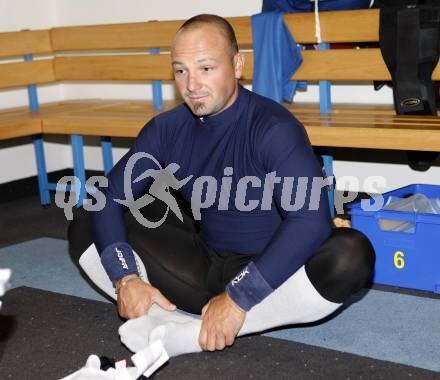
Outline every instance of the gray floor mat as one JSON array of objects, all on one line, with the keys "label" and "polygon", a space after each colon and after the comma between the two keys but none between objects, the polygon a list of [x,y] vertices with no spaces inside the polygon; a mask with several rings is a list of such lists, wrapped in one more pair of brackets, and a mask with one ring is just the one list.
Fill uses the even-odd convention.
[{"label": "gray floor mat", "polygon": [[[4,307],[0,316],[0,379],[34,379],[55,380],[81,367],[90,353],[115,357],[120,359],[131,355],[119,342],[117,329],[121,322],[117,316],[113,305],[105,303],[24,287],[20,287],[7,293],[4,299]],[[440,374],[417,368],[362,357],[298,343],[260,336],[239,338],[232,348],[219,352],[184,355],[170,360],[171,361],[153,376],[159,379],[291,379],[440,379]]]}]

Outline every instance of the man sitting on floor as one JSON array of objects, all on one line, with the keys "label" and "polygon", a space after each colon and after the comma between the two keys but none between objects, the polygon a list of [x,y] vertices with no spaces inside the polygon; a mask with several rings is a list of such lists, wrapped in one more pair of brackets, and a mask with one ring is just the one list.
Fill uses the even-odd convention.
[{"label": "man sitting on floor", "polygon": [[[170,356],[203,350],[220,350],[232,345],[236,336],[294,323],[304,323],[321,319],[338,309],[350,296],[367,284],[373,272],[375,257],[371,244],[364,235],[353,229],[332,229],[324,177],[304,128],[286,108],[241,86],[239,82],[245,63],[231,26],[225,19],[213,15],[200,15],[187,20],[176,34],[172,49],[172,66],[176,84],[184,103],[153,118],[141,131],[130,150],[108,174],[108,186],[99,189],[105,195],[106,205],[100,212],[78,211],[69,228],[71,253],[75,261],[94,242],[82,260],[82,266],[93,281],[109,294],[116,297],[119,314],[129,320],[120,330],[123,343],[136,352],[153,340],[161,340]],[[127,184],[123,175],[129,167],[132,171],[131,193],[134,200],[142,197],[147,205],[139,210],[139,201],[125,202]],[[185,311],[201,314],[201,320],[175,312],[175,306]],[[146,194],[153,185],[164,202]],[[154,221],[156,228],[145,228],[139,221]],[[141,278],[143,264],[147,273]]]}]

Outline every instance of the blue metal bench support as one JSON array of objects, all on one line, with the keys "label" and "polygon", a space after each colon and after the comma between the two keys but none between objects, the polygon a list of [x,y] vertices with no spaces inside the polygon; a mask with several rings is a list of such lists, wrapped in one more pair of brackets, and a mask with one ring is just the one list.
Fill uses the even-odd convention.
[{"label": "blue metal bench support", "polygon": [[50,205],[51,201],[49,190],[49,185],[44,153],[44,143],[42,135],[35,135],[32,139],[33,144],[35,153],[37,170],[37,175],[39,188],[40,202],[42,206]]},{"label": "blue metal bench support", "polygon": [[113,166],[112,144],[111,138],[109,137],[101,137],[101,144],[103,159],[104,174],[107,175],[112,168]]},{"label": "blue metal bench support", "polygon": [[[163,110],[164,106],[163,103],[162,82],[162,81],[157,80],[153,80],[152,83],[152,90],[153,104],[153,108],[157,110]],[[153,48],[148,51],[152,54],[160,54],[160,49],[158,48]]]},{"label": "blue metal bench support", "polygon": [[75,184],[75,191],[77,191],[79,195],[78,200],[77,207],[80,207],[84,205],[86,198],[86,188],[85,184],[86,180],[85,175],[84,161],[83,142],[83,136],[76,134],[70,135],[72,150],[73,157],[74,175],[80,182]]},{"label": "blue metal bench support", "polygon": [[[41,205],[45,206],[50,204],[51,202],[48,184],[48,178],[45,159],[44,150],[44,145],[43,138],[41,134],[34,136],[32,140],[34,148],[36,160],[37,172],[39,191],[40,201]],[[28,99],[28,106],[31,112],[37,112],[39,109],[39,103],[38,98],[37,89],[36,85],[27,85]],[[31,55],[24,55],[24,61],[33,61],[33,56]]]},{"label": "blue metal bench support", "polygon": [[[332,109],[331,100],[331,85],[330,81],[326,80],[319,81],[320,99],[320,114],[326,114],[330,113]],[[328,177],[332,179],[334,175],[333,170],[333,155],[322,155],[324,166],[325,171]],[[329,200],[330,212],[333,220],[334,214],[334,194],[333,179],[329,184]],[[318,44],[318,50],[325,50],[330,48],[330,45],[327,43],[322,43]]]}]

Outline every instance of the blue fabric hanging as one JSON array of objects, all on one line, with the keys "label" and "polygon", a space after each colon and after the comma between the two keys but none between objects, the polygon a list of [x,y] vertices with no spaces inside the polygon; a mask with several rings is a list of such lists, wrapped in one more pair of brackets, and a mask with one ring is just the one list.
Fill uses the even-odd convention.
[{"label": "blue fabric hanging", "polygon": [[302,62],[301,49],[297,44],[284,23],[282,12],[270,12],[268,13],[262,13],[252,16],[252,26],[254,57],[253,82],[253,91],[259,94],[270,98],[282,104],[283,100],[291,102],[295,93],[296,89],[306,89],[306,82],[290,80]]}]

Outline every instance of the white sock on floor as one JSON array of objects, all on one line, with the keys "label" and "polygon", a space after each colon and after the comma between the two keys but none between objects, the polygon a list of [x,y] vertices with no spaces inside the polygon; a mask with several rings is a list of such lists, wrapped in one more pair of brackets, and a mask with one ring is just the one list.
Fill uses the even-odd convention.
[{"label": "white sock on floor", "polygon": [[128,366],[126,361],[120,361],[115,363],[115,368],[110,368],[105,371],[100,369],[101,367],[101,363],[99,357],[95,355],[90,355],[87,360],[86,365],[79,370],[60,380],[136,380],[142,375],[148,377],[164,364],[168,359],[168,357],[161,342],[156,341],[131,357],[134,366]]},{"label": "white sock on floor", "polygon": [[[259,304],[254,307],[248,312],[243,326],[238,335],[240,336],[251,333],[260,332],[270,328],[291,324],[312,322],[324,318],[339,308],[343,304],[333,303],[323,298],[315,289],[308,278],[304,266]],[[198,339],[201,323],[200,319],[194,318],[184,321],[171,321],[160,316],[154,317],[148,315],[124,323],[119,330],[121,340],[130,350],[137,352],[155,340],[161,340],[170,357],[186,353],[201,352]]]},{"label": "white sock on floor", "polygon": [[[12,272],[10,269],[0,269],[0,297],[3,296],[10,287],[10,282],[9,282]],[[1,308],[2,303],[0,300],[0,310]]]}]

